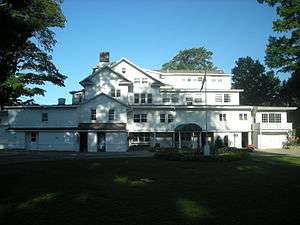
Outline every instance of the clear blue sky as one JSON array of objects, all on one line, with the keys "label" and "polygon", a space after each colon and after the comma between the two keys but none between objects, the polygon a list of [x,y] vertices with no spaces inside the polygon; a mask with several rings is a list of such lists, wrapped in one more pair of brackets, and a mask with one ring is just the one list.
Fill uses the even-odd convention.
[{"label": "clear blue sky", "polygon": [[66,27],[62,29],[55,29],[56,33],[57,44],[53,53],[53,60],[62,73],[66,74],[68,78],[65,82],[66,87],[62,88],[51,85],[46,85],[47,92],[45,96],[35,98],[39,104],[55,104],[58,97],[67,97],[67,103],[71,103],[69,91],[82,89],[78,82],[91,73],[92,68],[98,61],[100,51],[110,51],[111,60],[117,60],[124,56],[142,67],[152,69],[158,69],[181,49],[203,46],[213,52],[213,61],[217,67],[230,74],[237,58],[246,56],[250,56],[256,59],[263,60],[268,37],[272,33],[272,21],[276,18],[275,9],[258,3],[254,0],[116,0],[66,0],[63,4],[63,11],[67,19]]}]

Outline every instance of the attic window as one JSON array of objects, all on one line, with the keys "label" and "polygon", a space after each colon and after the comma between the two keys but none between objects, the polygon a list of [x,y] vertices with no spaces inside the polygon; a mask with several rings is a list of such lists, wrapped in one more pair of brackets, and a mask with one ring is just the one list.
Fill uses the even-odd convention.
[{"label": "attic window", "polygon": [[126,73],[126,68],[124,66],[122,69],[122,73]]}]

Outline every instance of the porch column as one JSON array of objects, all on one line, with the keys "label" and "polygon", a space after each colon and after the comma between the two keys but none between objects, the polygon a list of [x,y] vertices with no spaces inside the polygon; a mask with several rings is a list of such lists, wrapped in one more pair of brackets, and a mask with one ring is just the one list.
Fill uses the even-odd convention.
[{"label": "porch column", "polygon": [[198,146],[200,150],[201,147],[201,132],[198,132]]},{"label": "porch column", "polygon": [[172,147],[175,147],[176,146],[175,141],[175,132],[173,132],[172,137]]},{"label": "porch column", "polygon": [[179,130],[178,134],[179,132],[179,144],[178,148],[181,149],[181,132]]}]

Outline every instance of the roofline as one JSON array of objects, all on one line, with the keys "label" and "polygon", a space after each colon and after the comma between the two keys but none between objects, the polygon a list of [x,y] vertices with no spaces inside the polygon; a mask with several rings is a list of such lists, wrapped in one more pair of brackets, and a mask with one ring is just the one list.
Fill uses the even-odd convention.
[{"label": "roofline", "polygon": [[4,106],[4,109],[18,109],[27,108],[38,109],[55,108],[76,108],[79,106],[77,105],[73,105],[69,104],[71,105],[26,105],[10,106]]},{"label": "roofline", "polygon": [[[169,72],[156,71],[154,70],[149,69],[145,70],[147,71],[158,74],[166,76],[184,76],[188,75],[193,76],[200,76],[198,75],[204,76],[205,74],[205,72],[198,72],[200,71],[194,72],[173,72],[175,71]],[[212,73],[208,71],[206,74],[208,76],[212,75],[213,76],[233,76],[233,74],[227,73]]]},{"label": "roofline", "polygon": [[79,105],[78,106],[84,105],[85,104],[93,100],[98,97],[98,96],[103,95],[114,101],[115,101],[120,104],[123,105],[128,108],[129,106],[126,104],[106,94],[102,92],[100,93],[95,96],[91,98],[86,101],[83,102]]},{"label": "roofline", "polygon": [[233,105],[130,105],[131,108],[136,109],[141,108],[139,109],[154,108],[175,109],[214,109],[235,109],[252,110],[253,108],[253,106],[249,106]]},{"label": "roofline", "polygon": [[242,89],[208,89],[205,91],[206,90],[196,89],[191,89],[185,88],[187,89],[177,88],[172,88],[172,86],[163,88],[161,88],[161,91],[170,92],[202,92],[200,93],[209,92],[227,92],[225,93],[230,92],[244,92],[244,90]]},{"label": "roofline", "polygon": [[140,67],[129,60],[127,58],[123,57],[122,58],[111,66],[111,68],[113,68],[118,65],[123,61],[127,62],[127,63],[135,68],[145,75],[157,82],[162,85],[166,85],[165,84],[153,77]]},{"label": "roofline", "polygon": [[100,72],[105,69],[109,69],[112,72],[128,82],[132,83],[131,81],[126,78],[121,74],[113,70],[110,66],[106,65],[97,70],[93,73],[88,76],[79,82],[82,86],[83,85],[82,83],[89,79],[93,76],[99,73]]},{"label": "roofline", "polygon": [[283,107],[277,106],[279,107],[275,106],[254,106],[254,109],[259,110],[257,111],[270,110],[270,111],[283,110],[288,111],[297,110],[298,107]]}]

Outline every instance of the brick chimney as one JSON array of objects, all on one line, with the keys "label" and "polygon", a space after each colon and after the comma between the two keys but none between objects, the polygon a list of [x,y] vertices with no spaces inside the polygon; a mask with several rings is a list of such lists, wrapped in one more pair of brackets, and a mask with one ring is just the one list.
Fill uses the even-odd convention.
[{"label": "brick chimney", "polygon": [[109,63],[109,52],[100,52],[100,58],[99,59],[100,63]]}]

